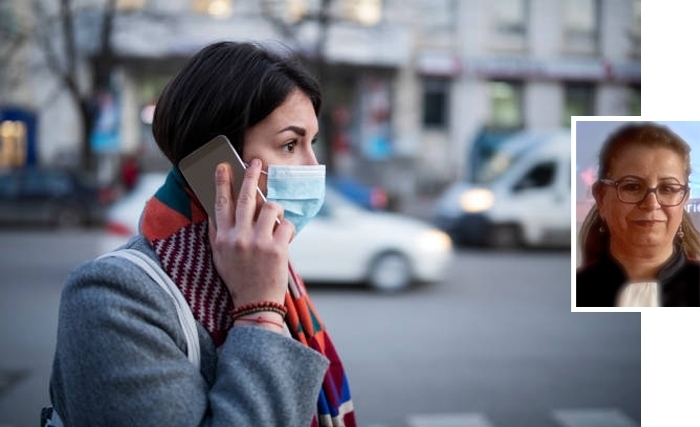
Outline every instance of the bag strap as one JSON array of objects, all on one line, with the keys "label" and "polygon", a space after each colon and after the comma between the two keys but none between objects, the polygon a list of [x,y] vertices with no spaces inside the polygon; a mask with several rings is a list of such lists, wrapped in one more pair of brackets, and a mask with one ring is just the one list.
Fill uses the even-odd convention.
[{"label": "bag strap", "polygon": [[146,272],[172,299],[176,309],[180,325],[185,335],[187,347],[187,357],[199,370],[201,361],[200,354],[199,338],[194,317],[190,308],[179,289],[170,278],[162,269],[158,263],[142,252],[134,249],[123,248],[112,251],[100,256],[95,259],[100,259],[110,257],[119,257],[130,261],[138,266]]}]

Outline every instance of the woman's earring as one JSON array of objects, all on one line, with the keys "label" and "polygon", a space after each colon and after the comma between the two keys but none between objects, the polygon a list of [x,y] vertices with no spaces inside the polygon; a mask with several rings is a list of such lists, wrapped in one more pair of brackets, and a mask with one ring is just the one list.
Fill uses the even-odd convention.
[{"label": "woman's earring", "polygon": [[599,231],[601,234],[605,233],[606,229],[605,230],[605,226],[606,225],[602,224],[599,229]]},{"label": "woman's earring", "polygon": [[683,239],[684,235],[684,233],[682,229],[682,223],[679,227],[677,234],[680,239]]}]

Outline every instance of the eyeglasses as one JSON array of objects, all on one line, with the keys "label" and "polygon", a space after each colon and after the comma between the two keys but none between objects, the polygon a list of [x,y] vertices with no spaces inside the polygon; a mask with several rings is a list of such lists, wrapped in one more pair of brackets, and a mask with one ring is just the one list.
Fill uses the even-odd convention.
[{"label": "eyeglasses", "polygon": [[676,206],[681,204],[688,190],[688,186],[686,185],[671,183],[663,183],[653,188],[648,187],[642,180],[627,178],[623,178],[617,181],[613,181],[608,179],[601,179],[600,182],[606,185],[612,186],[616,188],[619,200],[624,203],[637,204],[645,200],[649,193],[654,193],[660,205],[667,207]]}]

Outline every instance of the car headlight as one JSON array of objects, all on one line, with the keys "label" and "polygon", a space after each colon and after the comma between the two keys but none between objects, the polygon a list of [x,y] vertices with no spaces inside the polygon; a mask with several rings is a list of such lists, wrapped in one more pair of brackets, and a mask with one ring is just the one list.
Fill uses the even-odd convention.
[{"label": "car headlight", "polygon": [[436,229],[431,229],[431,230],[423,232],[418,236],[417,247],[426,252],[446,252],[451,250],[452,246],[452,242],[449,236],[445,233]]},{"label": "car headlight", "polygon": [[471,189],[462,193],[459,200],[460,207],[466,212],[473,213],[485,211],[491,208],[494,202],[494,197],[492,192],[487,189]]}]

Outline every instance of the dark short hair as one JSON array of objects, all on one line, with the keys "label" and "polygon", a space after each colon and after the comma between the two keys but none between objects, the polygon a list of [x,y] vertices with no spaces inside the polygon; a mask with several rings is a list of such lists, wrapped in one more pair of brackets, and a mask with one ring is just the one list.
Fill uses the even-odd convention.
[{"label": "dark short hair", "polygon": [[284,56],[258,44],[247,42],[218,42],[206,46],[189,59],[181,70],[164,88],[156,104],[152,128],[154,138],[162,152],[175,165],[184,157],[217,135],[226,135],[237,150],[242,153],[245,132],[266,117],[283,102],[294,89],[299,89],[310,98],[317,117],[321,106],[321,91],[317,82],[301,64],[290,55]]}]

